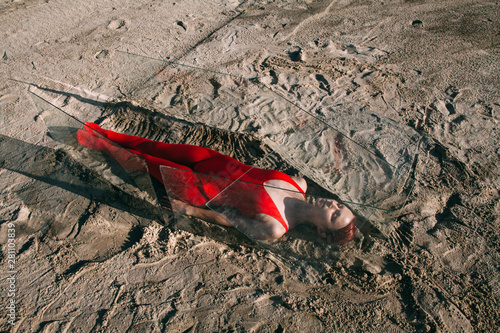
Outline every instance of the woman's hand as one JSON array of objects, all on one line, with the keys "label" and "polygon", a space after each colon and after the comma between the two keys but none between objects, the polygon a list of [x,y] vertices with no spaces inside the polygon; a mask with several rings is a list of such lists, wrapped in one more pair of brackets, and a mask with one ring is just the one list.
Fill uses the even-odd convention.
[{"label": "woman's hand", "polygon": [[171,198],[166,196],[165,196],[160,200],[160,204],[162,208],[166,210],[173,211],[173,212],[185,215],[192,215],[192,208],[195,208],[194,207],[180,200]]},{"label": "woman's hand", "polygon": [[171,204],[173,212],[185,215],[193,215],[192,211],[194,207],[180,200],[176,199],[171,199]]},{"label": "woman's hand", "polygon": [[161,201],[162,208],[181,214],[195,217],[206,221],[212,223],[227,227],[237,227],[238,229],[254,239],[263,240],[274,240],[282,237],[286,230],[278,220],[266,214],[258,214],[257,219],[249,218],[243,215],[233,215],[229,219],[224,213],[220,213],[207,209],[196,207],[188,204],[180,200],[164,196]]}]

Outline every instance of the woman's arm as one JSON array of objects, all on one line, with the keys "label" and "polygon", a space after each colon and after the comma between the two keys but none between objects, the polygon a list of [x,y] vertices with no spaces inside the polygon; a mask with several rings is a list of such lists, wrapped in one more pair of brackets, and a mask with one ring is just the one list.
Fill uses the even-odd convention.
[{"label": "woman's arm", "polygon": [[265,214],[258,214],[257,219],[253,219],[240,214],[231,215],[231,219],[222,213],[216,212],[210,209],[199,208],[185,203],[179,200],[172,200],[172,207],[174,212],[195,217],[211,223],[218,224],[227,227],[235,227],[250,237],[259,240],[273,240],[282,237],[286,230],[277,219]]},{"label": "woman's arm", "polygon": [[178,200],[174,200],[172,206],[175,212],[195,217],[211,223],[217,224],[228,227],[232,226],[222,215],[213,211],[209,209],[205,209],[197,207],[190,205]]}]

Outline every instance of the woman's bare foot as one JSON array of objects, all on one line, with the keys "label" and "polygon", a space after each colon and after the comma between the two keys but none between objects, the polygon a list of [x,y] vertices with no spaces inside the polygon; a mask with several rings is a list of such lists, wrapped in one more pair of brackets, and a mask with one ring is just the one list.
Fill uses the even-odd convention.
[{"label": "woman's bare foot", "polygon": [[85,130],[77,130],[77,139],[80,144],[90,148],[102,151],[115,159],[120,165],[129,170],[147,172],[146,162],[141,157],[125,148],[121,147],[117,144],[103,136],[100,132],[95,131],[89,127],[84,126]]}]

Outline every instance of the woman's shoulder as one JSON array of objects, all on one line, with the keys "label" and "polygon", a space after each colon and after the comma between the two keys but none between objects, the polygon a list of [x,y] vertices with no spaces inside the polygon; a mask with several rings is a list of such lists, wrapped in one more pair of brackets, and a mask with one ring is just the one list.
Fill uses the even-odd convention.
[{"label": "woman's shoulder", "polygon": [[292,178],[302,190],[305,193],[307,190],[307,183],[305,179],[301,177],[294,176],[290,176],[290,178]]},{"label": "woman's shoulder", "polygon": [[[264,186],[272,187],[278,189],[288,190],[292,191],[297,192],[297,187],[289,182],[285,180],[279,179],[271,179],[264,182]],[[289,177],[299,186],[303,193],[305,193],[307,189],[307,184],[304,178],[292,176]]]}]

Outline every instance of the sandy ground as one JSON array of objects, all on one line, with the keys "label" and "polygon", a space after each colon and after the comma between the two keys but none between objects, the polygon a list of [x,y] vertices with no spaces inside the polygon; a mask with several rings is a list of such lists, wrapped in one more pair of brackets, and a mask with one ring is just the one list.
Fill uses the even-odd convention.
[{"label": "sandy ground", "polygon": [[[0,5],[1,24],[0,61],[0,238],[2,246],[0,330],[18,332],[230,332],[376,332],[492,332],[498,330],[500,287],[499,253],[500,219],[499,182],[500,136],[499,57],[500,5],[493,1],[369,0],[303,1],[89,1],[2,1]],[[358,106],[363,115],[375,115],[428,139],[425,148],[417,154],[411,175],[415,185],[397,220],[376,238],[369,235],[377,230],[368,231],[352,245],[339,250],[336,261],[314,284],[304,281],[270,253],[260,249],[237,233],[188,219],[178,221],[174,229],[168,215],[159,218],[153,203],[134,204],[134,197],[122,194],[101,177],[110,172],[108,159],[89,166],[59,148],[60,144],[47,135],[47,128],[24,83],[51,82],[79,92],[75,95],[53,96],[53,103],[70,108],[80,120],[96,121],[113,128],[162,139],[158,126],[166,119],[158,104],[138,99],[117,83],[125,75],[112,66],[118,56],[117,49],[249,77],[259,77],[307,110],[323,110],[323,116],[336,120],[331,101]],[[193,143],[208,139],[202,124],[186,135]],[[233,134],[234,143],[252,141],[255,137]],[[15,239],[15,264],[9,249],[9,239]],[[375,130],[358,138],[369,142]],[[88,109],[75,108],[86,97]],[[109,100],[135,103],[106,105]],[[237,122],[234,133],[244,131]],[[140,86],[140,77],[130,85]]]}]

